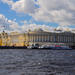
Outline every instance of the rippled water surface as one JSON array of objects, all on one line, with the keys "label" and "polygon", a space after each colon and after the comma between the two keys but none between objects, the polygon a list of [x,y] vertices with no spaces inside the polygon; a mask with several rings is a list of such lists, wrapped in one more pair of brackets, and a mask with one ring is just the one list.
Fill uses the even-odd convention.
[{"label": "rippled water surface", "polygon": [[16,49],[11,49],[9,50],[0,50],[0,75],[75,75],[75,50],[29,50],[21,49],[23,50],[19,49],[20,50]]}]

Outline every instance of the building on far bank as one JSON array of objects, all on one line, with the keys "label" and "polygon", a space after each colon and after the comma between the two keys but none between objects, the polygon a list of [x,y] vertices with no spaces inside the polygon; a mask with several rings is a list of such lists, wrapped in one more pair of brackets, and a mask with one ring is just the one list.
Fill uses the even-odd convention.
[{"label": "building on far bank", "polygon": [[32,31],[33,32],[30,31],[26,33],[21,33],[13,32],[9,34],[5,33],[6,32],[1,33],[0,40],[0,47],[1,45],[4,46],[26,46],[34,44],[45,45],[47,44],[48,46],[48,44],[51,45],[57,44],[71,46],[75,46],[75,33],[69,32],[65,31],[67,32],[48,32],[38,29],[40,30]]},{"label": "building on far bank", "polygon": [[0,44],[2,44],[0,46],[7,46],[8,40],[8,34],[4,31],[0,34],[1,36],[1,40]]},{"label": "building on far bank", "polygon": [[23,33],[13,32],[9,34],[8,37],[9,46],[25,46],[25,33]]},{"label": "building on far bank", "polygon": [[1,33],[0,36],[0,46],[2,46],[2,42]]},{"label": "building on far bank", "polygon": [[57,44],[71,46],[75,46],[75,34],[70,32],[60,32],[62,33],[54,32],[50,32],[40,31],[40,30],[35,32],[33,31],[34,32],[29,32],[27,33],[28,39],[29,44],[40,44],[38,45],[47,44],[52,45],[53,44]]}]

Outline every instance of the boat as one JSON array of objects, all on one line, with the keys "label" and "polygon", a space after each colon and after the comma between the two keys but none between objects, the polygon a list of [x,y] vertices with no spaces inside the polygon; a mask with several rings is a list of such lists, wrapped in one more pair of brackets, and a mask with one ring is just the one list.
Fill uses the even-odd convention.
[{"label": "boat", "polygon": [[26,47],[29,49],[39,49],[39,45],[37,44],[31,44],[33,45]]},{"label": "boat", "polygon": [[73,49],[68,46],[62,46],[60,47],[64,50],[71,50]]},{"label": "boat", "polygon": [[68,46],[65,46],[55,45],[54,49],[57,50],[71,50],[73,49]]},{"label": "boat", "polygon": [[47,45],[43,45],[38,48],[42,49],[53,49],[53,46]]}]

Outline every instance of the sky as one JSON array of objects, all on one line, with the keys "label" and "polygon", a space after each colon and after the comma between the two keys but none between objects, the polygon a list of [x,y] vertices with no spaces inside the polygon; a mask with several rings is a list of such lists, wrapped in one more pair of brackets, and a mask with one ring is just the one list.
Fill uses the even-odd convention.
[{"label": "sky", "polygon": [[12,31],[17,31],[24,32],[29,30],[42,29],[46,31],[51,31],[56,28],[65,30],[67,29],[72,30],[70,29],[75,29],[75,1],[73,0],[0,0],[0,31],[1,31],[5,30],[9,32]]}]

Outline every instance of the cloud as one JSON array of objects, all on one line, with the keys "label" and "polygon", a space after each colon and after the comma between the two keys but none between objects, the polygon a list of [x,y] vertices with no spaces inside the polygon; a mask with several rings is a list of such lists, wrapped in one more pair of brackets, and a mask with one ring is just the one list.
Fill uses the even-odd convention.
[{"label": "cloud", "polygon": [[31,30],[32,31],[36,30],[41,29],[45,31],[48,31],[49,32],[54,30],[54,28],[46,25],[42,25],[32,24],[26,24],[26,22],[22,27],[23,32],[24,31],[27,30],[25,31]]},{"label": "cloud", "polygon": [[3,14],[0,14],[0,31],[6,30],[7,31],[14,31],[19,30],[20,27],[19,27],[18,23],[12,20],[8,20]]},{"label": "cloud", "polygon": [[0,14],[0,29],[6,29],[7,25],[8,25],[8,21],[7,17],[6,19],[4,15]]},{"label": "cloud", "polygon": [[13,0],[0,0],[4,3],[8,3],[6,4],[11,5],[13,4]]},{"label": "cloud", "polygon": [[67,1],[63,0],[38,0],[37,4],[40,6],[40,7],[35,14],[32,14],[32,15],[37,21],[41,21],[39,20],[49,22],[53,22],[57,23],[61,25],[75,25],[75,20],[74,22],[75,18],[75,10],[74,6],[75,2],[74,0],[65,0]]},{"label": "cloud", "polygon": [[36,1],[32,0],[19,0],[15,2],[12,0],[2,0],[2,2],[7,3],[9,6],[10,4],[11,9],[19,13],[23,13],[27,14],[30,13],[34,13],[36,10],[35,3],[34,2]]},{"label": "cloud", "polygon": [[[6,3],[11,6],[11,9],[17,12],[22,13],[28,14],[32,16],[35,20],[40,21],[53,22],[57,23],[61,25],[75,25],[75,1],[73,0],[65,0],[67,1],[63,0],[36,0],[38,1],[32,0],[19,0],[15,2],[12,0],[1,0],[5,3]],[[35,5],[36,3],[39,7],[38,9]]]},{"label": "cloud", "polygon": [[[10,20],[6,18],[3,14],[0,14],[0,32],[2,32],[4,30],[10,33],[11,32],[13,31],[18,32],[27,32],[29,30],[33,31],[36,30],[43,29],[41,30],[48,31],[49,32],[54,31],[55,28],[44,24],[42,25],[32,24],[31,22],[29,25],[27,21],[21,21],[22,23],[22,25],[19,25],[16,21],[16,19]],[[64,31],[72,31],[72,29],[65,26],[64,27],[60,27],[60,26],[56,29],[59,30],[60,29]]]},{"label": "cloud", "polygon": [[0,30],[1,28],[0,32],[4,30],[9,32],[11,31],[24,32],[25,32],[29,30],[35,31],[33,30],[37,29],[41,29],[45,31],[49,31],[53,30],[53,28],[49,26],[45,25],[41,25],[33,24],[26,24],[29,22],[25,21],[22,21],[23,25],[22,26],[17,23],[16,20],[17,19],[11,20],[7,19],[3,14],[0,14]]},{"label": "cloud", "polygon": [[[59,24],[59,25],[64,27],[70,25],[75,25],[75,1],[73,0],[65,0],[67,1],[63,0],[36,0],[38,1],[32,0],[19,0],[15,2],[12,0],[2,0],[2,2],[6,3],[10,6],[12,10],[17,11],[15,12],[20,13],[29,14],[31,16],[37,21],[51,22]],[[54,29],[53,28],[46,25],[42,25],[30,24],[29,25],[25,23],[23,23],[25,24],[21,26],[17,24],[19,23],[15,22],[15,20],[13,21],[11,21],[11,23],[6,22],[5,21],[6,25],[10,24],[10,27],[16,30],[20,29],[20,28],[24,31],[29,29],[33,29],[31,30],[38,28],[42,28],[42,29],[50,31],[50,29]],[[39,6],[38,8],[36,5],[36,4]]]},{"label": "cloud", "polygon": [[50,26],[43,24],[44,25],[31,24],[27,24],[27,22],[25,20],[24,23],[22,27],[22,31],[24,32],[25,31],[29,31],[29,30],[33,31],[41,29],[42,30],[48,32],[54,32],[55,30],[56,29],[56,30],[67,31],[72,31],[73,29],[74,28],[70,28],[66,26],[59,26],[56,28]]}]

